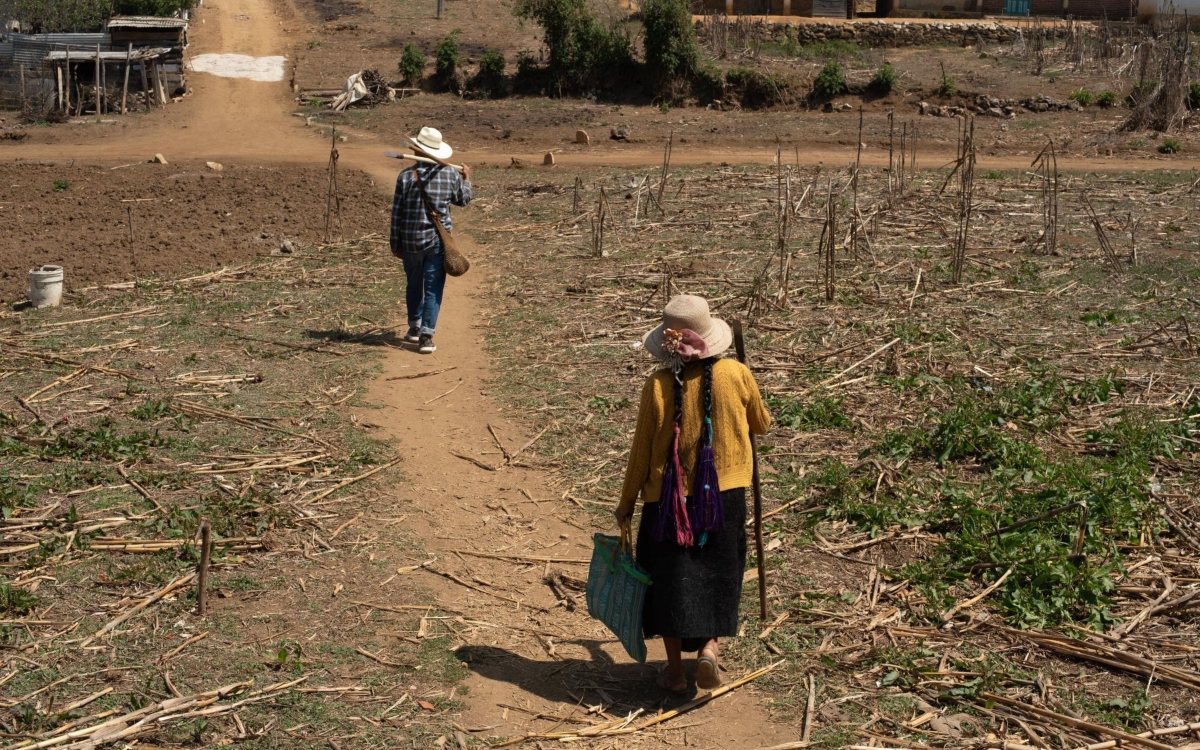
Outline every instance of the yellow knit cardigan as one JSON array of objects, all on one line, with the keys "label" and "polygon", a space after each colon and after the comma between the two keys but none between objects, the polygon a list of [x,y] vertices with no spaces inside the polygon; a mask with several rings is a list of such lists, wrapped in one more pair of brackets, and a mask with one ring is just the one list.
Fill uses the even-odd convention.
[{"label": "yellow knit cardigan", "polygon": [[[763,435],[770,426],[770,418],[763,403],[758,386],[749,369],[734,359],[720,359],[713,366],[713,443],[720,491],[751,485],[753,467],[750,434]],[[670,369],[663,369],[650,376],[643,387],[636,428],[618,508],[626,514],[631,513],[639,493],[644,502],[657,502],[660,497],[664,465],[667,459],[674,429],[674,379]],[[683,408],[679,452],[687,494],[691,494],[703,416],[702,390],[703,366],[690,363],[683,372]]]}]

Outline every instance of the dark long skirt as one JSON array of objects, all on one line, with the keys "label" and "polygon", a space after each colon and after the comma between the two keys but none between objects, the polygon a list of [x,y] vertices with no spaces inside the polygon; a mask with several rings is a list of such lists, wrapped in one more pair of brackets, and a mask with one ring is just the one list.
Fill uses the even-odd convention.
[{"label": "dark long skirt", "polygon": [[658,518],[660,502],[644,503],[637,541],[637,561],[648,573],[652,581],[645,600],[643,627],[645,637],[661,636],[682,638],[685,652],[698,651],[709,639],[736,636],[738,629],[738,614],[747,549],[745,528],[746,512],[745,487],[721,492],[726,527],[719,532],[709,532],[704,546],[681,548],[674,542],[673,529],[666,541],[659,542],[654,539],[654,528]]}]

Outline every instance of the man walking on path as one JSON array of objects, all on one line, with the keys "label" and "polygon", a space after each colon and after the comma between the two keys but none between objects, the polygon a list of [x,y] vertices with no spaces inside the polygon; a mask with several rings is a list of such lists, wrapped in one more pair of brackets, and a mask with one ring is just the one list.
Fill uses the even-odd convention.
[{"label": "man walking on path", "polygon": [[[464,165],[461,176],[456,169],[448,165],[417,162],[414,167],[402,170],[397,179],[393,205],[390,238],[391,252],[402,259],[407,281],[406,301],[409,327],[404,338],[406,342],[418,344],[420,353],[429,355],[437,350],[433,338],[445,286],[444,250],[426,203],[439,218],[447,232],[452,231],[449,205],[465,207],[472,200],[471,169]],[[441,132],[425,126],[411,142],[418,155],[425,155],[439,162],[445,162],[454,152],[442,139]]]}]

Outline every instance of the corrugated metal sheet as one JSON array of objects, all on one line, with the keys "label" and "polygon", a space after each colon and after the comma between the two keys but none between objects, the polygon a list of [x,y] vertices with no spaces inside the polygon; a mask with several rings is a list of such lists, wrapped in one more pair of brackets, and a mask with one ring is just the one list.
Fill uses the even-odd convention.
[{"label": "corrugated metal sheet", "polygon": [[36,66],[41,65],[49,53],[54,50],[64,50],[69,46],[72,50],[72,57],[77,51],[81,56],[87,51],[94,52],[96,45],[100,45],[102,51],[108,51],[112,47],[108,33],[59,33],[34,35],[16,34],[6,34],[4,40],[13,46],[12,63],[16,65]]},{"label": "corrugated metal sheet", "polygon": [[116,28],[126,29],[131,28],[154,29],[177,29],[186,28],[188,24],[186,20],[179,18],[168,18],[148,16],[117,16],[108,21],[107,26],[110,30]]},{"label": "corrugated metal sheet", "polygon": [[11,62],[13,55],[13,44],[6,42],[0,42],[0,64],[7,64]]}]

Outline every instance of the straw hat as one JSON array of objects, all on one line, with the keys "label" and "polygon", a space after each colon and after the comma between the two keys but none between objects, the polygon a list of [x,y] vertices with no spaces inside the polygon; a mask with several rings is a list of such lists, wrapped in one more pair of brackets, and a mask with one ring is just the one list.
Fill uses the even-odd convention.
[{"label": "straw hat", "polygon": [[436,159],[445,160],[451,157],[453,150],[448,144],[443,141],[442,135],[439,130],[429,127],[423,127],[415,138],[410,139],[412,147]]},{"label": "straw hat", "polygon": [[704,298],[692,295],[678,295],[670,300],[664,309],[663,323],[646,334],[643,338],[643,347],[652,355],[661,360],[668,361],[671,355],[664,349],[664,330],[669,329],[677,332],[688,331],[694,332],[706,345],[706,355],[710,357],[718,356],[727,350],[732,344],[733,336],[730,326],[722,320],[711,315],[708,303]]}]

